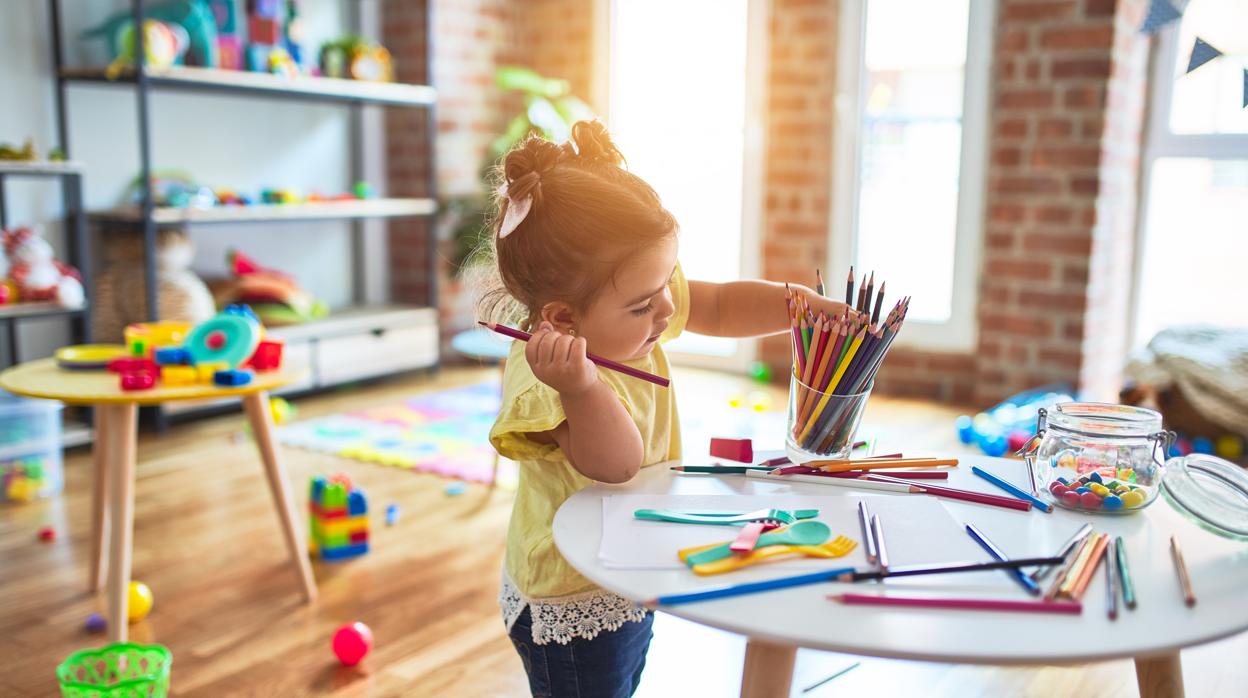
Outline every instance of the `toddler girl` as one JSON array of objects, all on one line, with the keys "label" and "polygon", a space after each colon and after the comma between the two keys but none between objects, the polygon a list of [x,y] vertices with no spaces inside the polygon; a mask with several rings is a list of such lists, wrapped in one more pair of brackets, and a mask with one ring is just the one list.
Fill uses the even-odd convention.
[{"label": "toddler girl", "polygon": [[[624,160],[600,122],[577,122],[566,144],[531,137],[505,157],[493,231],[491,274],[477,307],[482,320],[516,325],[534,334],[530,342],[514,342],[505,368],[502,408],[489,436],[496,450],[519,464],[519,484],[508,534],[500,602],[510,637],[522,659],[534,696],[629,696],[637,688],[651,636],[653,614],[629,600],[607,592],[577,573],[558,552],[552,537],[553,514],[568,497],[594,482],[625,483],[646,466],[682,457],[674,385],[666,388],[593,365],[586,351],[670,378],[670,367],[661,345],[686,330],[712,336],[751,337],[787,331],[783,284],[764,281],[717,283],[686,281],[677,262],[677,223],[651,187],[623,167]],[[812,299],[812,309],[840,316],[846,306],[791,284]]]}]

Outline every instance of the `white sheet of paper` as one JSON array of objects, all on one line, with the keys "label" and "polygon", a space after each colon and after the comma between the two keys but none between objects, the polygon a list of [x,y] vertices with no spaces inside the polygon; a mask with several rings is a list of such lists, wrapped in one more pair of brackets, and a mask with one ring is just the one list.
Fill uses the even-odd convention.
[{"label": "white sheet of paper", "polygon": [[[634,519],[633,511],[643,508],[667,509],[683,512],[746,512],[762,508],[799,509],[819,509],[818,519],[830,526],[833,536],[844,535],[860,543],[851,554],[838,559],[788,558],[781,562],[765,563],[770,568],[780,567],[795,572],[851,566],[869,570],[857,512],[858,500],[866,500],[870,513],[879,515],[883,525],[890,566],[900,566],[990,559],[937,499],[915,495],[765,496],[614,495],[603,498],[603,537],[598,555],[603,566],[615,569],[685,569],[676,552],[683,548],[732,540],[740,529],[736,526],[695,525]],[[958,574],[957,585],[1008,587],[1012,583],[1003,572]],[[929,583],[934,577],[917,577],[889,580],[893,582]],[[952,581],[951,575],[942,577],[943,584]]]}]

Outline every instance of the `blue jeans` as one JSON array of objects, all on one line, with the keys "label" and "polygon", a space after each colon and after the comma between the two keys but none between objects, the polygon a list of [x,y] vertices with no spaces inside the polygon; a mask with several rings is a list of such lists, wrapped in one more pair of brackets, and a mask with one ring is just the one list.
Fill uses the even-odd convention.
[{"label": "blue jeans", "polygon": [[654,615],[649,611],[641,622],[627,622],[615,631],[601,633],[592,640],[577,638],[565,645],[554,643],[539,646],[533,642],[530,611],[526,608],[511,628],[510,638],[522,660],[529,679],[531,693],[536,698],[629,698],[638,687],[651,638]]}]

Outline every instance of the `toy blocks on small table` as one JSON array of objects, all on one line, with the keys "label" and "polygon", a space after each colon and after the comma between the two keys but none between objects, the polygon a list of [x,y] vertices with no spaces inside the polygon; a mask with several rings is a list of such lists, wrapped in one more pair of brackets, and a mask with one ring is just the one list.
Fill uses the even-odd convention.
[{"label": "toy blocks on small table", "polygon": [[710,446],[710,455],[738,462],[753,463],[752,440],[746,439],[712,438]]},{"label": "toy blocks on small table", "polygon": [[364,493],[353,485],[345,474],[338,474],[329,479],[317,476],[311,481],[309,549],[312,554],[328,561],[348,559],[369,552],[369,522],[367,512],[367,503]]}]

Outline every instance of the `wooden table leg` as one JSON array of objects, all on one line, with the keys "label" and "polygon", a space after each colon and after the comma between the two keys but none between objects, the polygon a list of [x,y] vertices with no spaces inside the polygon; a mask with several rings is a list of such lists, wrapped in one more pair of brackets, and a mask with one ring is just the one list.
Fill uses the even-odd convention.
[{"label": "wooden table leg", "polygon": [[108,564],[108,635],[111,643],[126,642],[128,633],[128,595],[131,571],[135,466],[137,430],[137,406],[131,403],[102,407],[110,414],[104,419],[108,434],[105,438],[108,450],[109,478],[108,500],[110,552]]},{"label": "wooden table leg", "polygon": [[243,396],[243,402],[265,470],[275,507],[279,517],[286,543],[300,581],[305,599],[310,602],[316,599],[317,591],[307,554],[307,547],[298,523],[300,519],[297,515],[292,493],[284,470],[279,462],[272,433],[273,423],[266,392],[259,392]]},{"label": "wooden table leg", "polygon": [[91,556],[88,575],[88,591],[93,592],[99,591],[103,580],[102,574],[106,536],[106,521],[108,482],[108,460],[110,456],[110,431],[108,425],[109,408],[101,405],[94,408],[94,438],[93,449],[94,471],[91,524]]},{"label": "wooden table leg", "polygon": [[1180,657],[1179,653],[1150,657],[1135,657],[1137,681],[1141,698],[1183,698],[1184,690]]},{"label": "wooden table leg", "polygon": [[790,645],[781,645],[750,638],[747,644],[740,696],[744,698],[788,698],[790,691],[797,647]]}]

